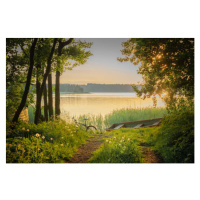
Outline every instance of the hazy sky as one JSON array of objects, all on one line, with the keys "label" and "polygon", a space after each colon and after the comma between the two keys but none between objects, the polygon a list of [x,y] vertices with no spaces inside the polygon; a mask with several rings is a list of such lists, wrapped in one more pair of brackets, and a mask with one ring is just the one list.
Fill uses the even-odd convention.
[{"label": "hazy sky", "polygon": [[117,38],[112,39],[112,38],[90,38],[86,39],[80,39],[89,42],[94,42],[90,50],[93,55],[87,61],[84,65],[78,66],[71,71],[67,70],[62,74],[60,81],[62,83],[78,84],[95,83],[102,83],[114,84],[116,83],[121,84],[125,84],[136,83],[142,80],[141,75],[138,75],[137,72],[138,66],[135,66],[129,62],[122,62],[117,61],[117,57],[122,57],[121,51],[119,50],[123,49],[121,45],[122,41],[127,41],[127,39]]}]

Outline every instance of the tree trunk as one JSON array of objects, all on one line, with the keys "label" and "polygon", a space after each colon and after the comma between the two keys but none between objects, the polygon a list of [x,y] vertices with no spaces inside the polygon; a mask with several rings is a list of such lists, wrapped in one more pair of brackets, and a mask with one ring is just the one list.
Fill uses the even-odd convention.
[{"label": "tree trunk", "polygon": [[17,122],[20,114],[24,107],[26,103],[27,98],[29,91],[31,82],[31,78],[34,64],[34,56],[36,44],[38,39],[36,37],[32,43],[30,50],[30,65],[28,70],[27,79],[24,92],[22,98],[21,102],[13,118],[12,122]]},{"label": "tree trunk", "polygon": [[50,120],[53,119],[53,105],[52,90],[52,74],[49,74],[48,77],[48,104],[49,108],[48,106],[49,112],[49,116]]},{"label": "tree trunk", "polygon": [[45,121],[48,121],[48,110],[47,97],[47,91],[46,84],[45,82],[44,91],[44,115]]},{"label": "tree trunk", "polygon": [[56,79],[55,94],[55,114],[57,119],[60,114],[60,70],[59,72],[60,68],[60,59],[59,61],[61,54],[62,56],[62,49],[66,46],[70,44],[73,40],[73,38],[70,38],[70,39],[64,42],[63,42],[60,40],[59,39],[58,53],[57,71],[56,72]]},{"label": "tree trunk", "polygon": [[[36,77],[37,75],[36,80],[36,108],[39,102],[40,104],[39,100],[40,102],[40,83],[38,78],[39,76],[39,68],[41,68],[41,65],[37,65],[37,73]],[[38,116],[35,115],[35,117],[34,122],[37,117],[40,119],[41,119],[41,107],[38,112]]]},{"label": "tree trunk", "polygon": [[60,114],[60,72],[58,71],[56,71],[56,80],[55,95],[55,111],[56,119]]},{"label": "tree trunk", "polygon": [[[46,74],[45,72],[41,87],[39,96],[40,98],[38,102],[39,102],[36,108],[36,112],[35,115],[38,116],[39,111],[41,108],[41,102],[42,94],[44,90],[44,86],[45,88],[47,78],[51,70],[51,66],[53,54],[55,49],[56,41],[57,43],[57,38],[55,38],[54,41],[50,54],[48,58],[47,65]],[[36,118],[35,123],[36,124],[38,123],[39,119],[40,118]],[[49,84],[48,85],[49,87]]]}]

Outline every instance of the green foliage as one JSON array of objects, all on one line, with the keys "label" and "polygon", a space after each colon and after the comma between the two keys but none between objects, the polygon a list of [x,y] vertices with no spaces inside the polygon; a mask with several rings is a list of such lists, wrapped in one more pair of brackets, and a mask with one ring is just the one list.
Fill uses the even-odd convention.
[{"label": "green foliage", "polygon": [[194,107],[192,106],[188,106],[184,104],[179,104],[179,106],[163,119],[162,126],[160,130],[160,134],[158,134],[156,139],[155,146],[155,150],[156,150],[160,153],[164,160],[166,162],[171,163],[169,162],[176,163],[193,163],[194,161]]},{"label": "green foliage", "polygon": [[104,144],[96,151],[94,152],[92,158],[88,161],[91,163],[138,163],[142,162],[142,152],[139,146],[139,141],[134,133],[136,132],[125,129],[122,129],[117,131],[113,131],[111,134],[115,135],[110,139],[106,139]]},{"label": "green foliage", "polygon": [[[10,121],[11,121],[15,112],[21,101],[23,94],[26,81],[27,72],[27,68],[29,63],[29,54],[28,47],[29,49],[31,43],[31,39],[24,39],[10,38],[6,40],[6,119]],[[27,98],[26,104],[25,106],[33,102],[33,94],[30,93]]]},{"label": "green foliage", "polygon": [[118,58],[119,61],[129,61],[136,65],[140,63],[141,64],[137,73],[142,74],[144,82],[143,82],[141,91],[136,88],[138,87],[134,87],[134,90],[137,92],[138,96],[143,96],[143,98],[149,97],[157,94],[162,97],[162,93],[167,93],[168,100],[165,98],[167,104],[170,104],[176,100],[176,95],[182,95],[190,99],[194,98],[194,39],[189,38],[181,39],[177,38],[173,39],[173,38],[167,39],[169,38],[149,39],[145,38],[141,39],[138,38],[134,39],[132,38],[122,44],[124,48],[121,53],[126,56],[123,58]]},{"label": "green foliage", "polygon": [[46,123],[46,122],[36,125],[32,123],[25,124],[21,123],[16,126],[14,130],[10,129],[10,125],[8,123],[7,126],[6,155],[7,163],[46,163],[63,162],[70,159],[70,158],[80,145],[82,145],[89,136],[88,133],[75,124],[67,124],[65,121],[53,121]]}]

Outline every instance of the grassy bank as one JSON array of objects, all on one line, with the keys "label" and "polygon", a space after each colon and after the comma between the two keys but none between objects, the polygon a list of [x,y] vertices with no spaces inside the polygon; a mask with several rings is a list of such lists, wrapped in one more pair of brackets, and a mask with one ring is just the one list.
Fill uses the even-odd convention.
[{"label": "grassy bank", "polygon": [[160,127],[145,128],[135,129],[119,129],[108,133],[114,135],[109,139],[107,139],[103,145],[95,152],[90,160],[91,163],[134,163],[143,162],[144,154],[143,149],[144,146],[149,148],[162,158],[162,161],[166,163],[194,163],[194,107],[183,106],[166,115],[163,119]]},{"label": "grassy bank", "polygon": [[74,124],[68,124],[63,121],[52,121],[47,123],[46,122],[36,125],[32,123],[25,124],[21,123],[13,130],[9,129],[9,125],[7,125],[6,155],[7,163],[60,163],[69,160],[74,152],[77,151],[78,147],[86,142],[84,141],[89,138],[89,133],[80,127]]},{"label": "grassy bank", "polygon": [[139,146],[143,143],[144,143],[148,146],[152,146],[158,133],[158,128],[156,127],[157,128],[135,129],[122,129],[113,131],[108,133],[113,135],[110,139],[106,139],[104,144],[96,151],[94,153],[92,157],[89,162],[94,163],[142,163],[143,161],[143,151],[141,146]]}]

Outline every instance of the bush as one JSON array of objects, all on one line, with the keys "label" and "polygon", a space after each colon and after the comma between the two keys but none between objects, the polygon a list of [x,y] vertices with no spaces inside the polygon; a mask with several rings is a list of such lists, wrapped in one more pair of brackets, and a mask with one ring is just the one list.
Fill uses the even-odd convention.
[{"label": "bush", "polygon": [[79,146],[83,144],[88,137],[89,139],[89,134],[77,125],[73,124],[67,124],[67,122],[55,120],[57,121],[46,122],[36,125],[32,123],[27,124],[23,123],[18,124],[14,130],[8,129],[7,130],[6,153],[6,157],[7,163],[46,163],[63,162],[70,159],[73,153],[77,150]]},{"label": "bush", "polygon": [[179,105],[176,109],[172,110],[170,114],[164,118],[162,122],[162,126],[160,130],[160,134],[158,134],[156,139],[155,150],[159,152],[163,158],[165,162],[170,163],[193,163],[194,161],[194,109],[193,105],[189,106],[185,104],[179,104]]},{"label": "bush", "polygon": [[142,160],[142,153],[138,145],[139,140],[135,139],[137,138],[133,133],[132,135],[132,131],[124,129],[119,130],[110,133],[114,135],[111,139],[106,139],[104,144],[96,151],[94,153],[92,157],[89,161],[91,163],[140,163]]}]

